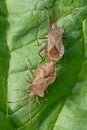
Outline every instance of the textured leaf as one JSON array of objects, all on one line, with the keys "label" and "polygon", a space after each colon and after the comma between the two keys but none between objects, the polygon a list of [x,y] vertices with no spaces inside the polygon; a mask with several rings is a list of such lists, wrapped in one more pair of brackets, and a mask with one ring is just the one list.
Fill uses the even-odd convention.
[{"label": "textured leaf", "polygon": [[[65,0],[59,0],[54,1],[46,0],[48,1],[31,0],[33,1],[27,0],[18,0],[12,1],[10,0],[6,1],[2,0],[0,3],[0,87],[1,85],[0,94],[0,109],[9,116],[9,118],[16,129],[21,130],[54,130],[87,130],[87,100],[86,102],[87,94],[87,63],[87,37],[87,4],[86,0],[77,1]],[[28,93],[15,90],[18,89],[26,89],[31,85],[26,83],[26,76],[27,74],[31,77],[33,82],[33,78],[28,69],[26,55],[30,58],[33,66],[30,66],[34,72],[39,65],[40,58],[37,54],[40,48],[46,44],[43,40],[39,40],[41,46],[36,46],[38,37],[47,35],[48,28],[47,17],[47,12],[44,8],[45,6],[49,7],[52,11],[54,15],[55,21],[61,16],[72,9],[76,8],[76,10],[71,14],[65,17],[58,23],[58,27],[62,28],[66,28],[66,33],[67,39],[64,41],[66,45],[65,50],[64,58],[59,62],[63,67],[62,72],[58,75],[56,80],[53,84],[48,87],[48,93],[45,94],[44,98],[39,98],[41,103],[40,107],[33,98],[31,102],[31,107],[32,123],[30,123],[28,111],[28,100],[16,103],[12,103],[6,104],[7,100],[12,102],[24,99],[29,95]],[[46,53],[42,53],[43,57]],[[43,63],[47,62],[47,59],[43,62]],[[0,126],[0,129],[2,129],[2,126]],[[4,130],[7,128],[3,127]]]},{"label": "textured leaf", "polygon": [[16,130],[15,127],[14,128],[11,122],[8,118],[6,118],[4,114],[0,111],[0,129],[7,130],[8,129],[12,130]]}]

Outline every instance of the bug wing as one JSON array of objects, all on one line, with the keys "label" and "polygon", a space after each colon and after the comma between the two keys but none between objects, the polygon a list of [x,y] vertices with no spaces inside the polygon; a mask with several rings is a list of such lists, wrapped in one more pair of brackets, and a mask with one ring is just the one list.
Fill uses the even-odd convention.
[{"label": "bug wing", "polygon": [[63,56],[64,54],[64,45],[62,43],[58,45],[56,43],[56,47],[59,53],[58,58],[59,61]]},{"label": "bug wing", "polygon": [[52,35],[49,31],[48,36],[48,43],[46,48],[48,51],[48,52],[53,48],[55,44],[55,40],[53,34]]}]

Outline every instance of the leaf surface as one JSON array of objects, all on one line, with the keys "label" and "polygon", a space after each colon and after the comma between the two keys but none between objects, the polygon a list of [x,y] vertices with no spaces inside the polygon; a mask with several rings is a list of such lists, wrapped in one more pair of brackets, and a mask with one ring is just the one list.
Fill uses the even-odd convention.
[{"label": "leaf surface", "polygon": [[[87,96],[87,60],[86,62],[87,56],[87,4],[86,0],[76,1],[67,0],[63,1],[57,1],[59,0],[54,1],[46,0],[48,1],[31,0],[25,0],[5,1],[4,0],[0,2],[0,84],[1,88],[0,93],[0,108],[3,112],[8,114],[9,118],[16,129],[21,130],[54,130],[87,130],[87,100],[86,102]],[[47,35],[48,28],[47,17],[47,12],[43,7],[48,7],[52,10],[54,17],[55,21],[61,16],[71,10],[77,8],[72,13],[62,19],[58,24],[58,28],[66,28],[66,33],[67,39],[64,40],[65,44],[66,44],[64,57],[57,65],[61,64],[63,66],[63,70],[58,75],[54,83],[48,87],[48,92],[43,98],[39,98],[41,105],[39,106],[36,102],[34,97],[31,102],[31,107],[32,123],[30,123],[28,109],[28,100],[16,103],[12,103],[6,104],[7,101],[13,102],[21,100],[29,96],[29,93],[24,92],[20,91],[17,91],[17,89],[24,89],[28,88],[31,84],[26,83],[26,77],[27,73],[31,78],[33,82],[33,78],[31,74],[28,70],[27,61],[26,56],[28,56],[33,66],[30,66],[31,69],[35,72],[35,71],[39,65],[40,58],[38,55],[38,51],[47,43],[42,40],[39,40],[41,46],[35,46],[37,43],[37,38]],[[47,57],[46,59],[43,63],[47,62]],[[45,54],[43,51],[42,55],[44,56]],[[4,130],[7,129],[3,126]],[[0,130],[2,127],[0,125]]]}]

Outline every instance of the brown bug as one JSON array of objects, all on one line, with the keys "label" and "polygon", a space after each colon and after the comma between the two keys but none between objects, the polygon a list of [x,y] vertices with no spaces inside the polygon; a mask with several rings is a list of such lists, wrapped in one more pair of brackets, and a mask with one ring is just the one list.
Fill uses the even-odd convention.
[{"label": "brown bug", "polygon": [[49,85],[50,84],[51,84],[55,81],[56,77],[56,67],[55,62],[51,61],[49,62],[44,64],[39,67],[36,71],[36,75],[34,80],[32,84],[29,88],[31,90],[30,97],[33,97],[35,95],[42,97],[44,97],[44,94],[46,90]]},{"label": "brown bug", "polygon": [[[50,9],[46,7],[44,8],[48,9],[49,12],[48,19],[49,30],[48,31],[48,40],[46,46],[43,47],[39,52],[40,57],[43,59],[41,55],[40,54],[41,51],[45,49],[45,52],[47,56],[49,59],[49,60],[57,62],[58,61],[63,57],[64,53],[64,46],[62,42],[63,35],[65,31],[65,29],[61,29],[57,28],[57,24],[60,20],[61,19],[71,13],[72,13],[73,10],[72,10],[65,14],[61,17],[57,20],[59,21],[54,22],[54,18],[50,10],[49,10]],[[49,19],[50,15],[52,19],[52,24],[50,24],[50,19],[49,21],[50,17]],[[45,39],[46,38],[47,40],[47,37],[43,37],[40,39]]]},{"label": "brown bug", "polygon": [[[35,96],[36,96],[36,100],[39,104],[38,97],[39,96],[40,97],[44,97],[44,95],[48,86],[54,82],[56,78],[56,66],[55,62],[51,61],[49,62],[44,64],[38,67],[36,71],[35,78],[32,84],[29,88],[30,92],[31,91],[29,95],[29,100],[30,100]],[[29,106],[29,111],[30,119],[31,121],[30,108],[30,104]]]},{"label": "brown bug", "polygon": [[[28,89],[21,90],[17,89],[20,91],[29,92],[30,89],[30,91],[29,96],[24,99],[20,100],[21,101],[9,102],[8,100],[8,103],[15,103],[23,101],[29,99],[29,117],[31,122],[30,106],[30,102],[33,97],[36,96],[36,100],[39,104],[38,97],[38,96],[40,97],[44,97],[44,95],[48,86],[54,82],[56,78],[56,62],[50,61],[38,67],[35,74],[33,72],[30,68],[29,66],[29,70],[34,77],[34,80],[32,84],[31,82],[29,77],[27,81],[30,83],[31,83],[31,87],[30,85]],[[30,62],[29,58],[28,61]]]}]

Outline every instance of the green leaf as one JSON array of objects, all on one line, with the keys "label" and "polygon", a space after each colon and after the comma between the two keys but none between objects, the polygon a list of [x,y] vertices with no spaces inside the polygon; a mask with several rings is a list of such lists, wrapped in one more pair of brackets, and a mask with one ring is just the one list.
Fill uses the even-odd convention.
[{"label": "green leaf", "polygon": [[6,18],[7,16],[7,9],[5,1],[3,0],[4,1],[0,1],[0,110],[4,112],[5,114],[6,110],[6,105],[7,91],[6,93],[7,89],[7,84],[8,76],[9,62],[9,57],[10,59],[9,54],[10,53],[9,50],[7,43],[7,36],[6,32],[7,34],[8,22]]},{"label": "green leaf", "polygon": [[[69,0],[64,0],[59,1],[59,0],[54,1],[46,0],[48,1],[31,0],[33,1],[27,0],[21,0],[9,1],[1,0],[0,3],[0,88],[0,110],[6,114],[6,112],[11,122],[7,125],[13,130],[13,124],[15,127],[15,129],[22,130],[55,130],[87,130],[87,125],[86,121],[87,117],[87,86],[87,60],[86,62],[87,56],[87,13],[87,4],[86,0],[80,0],[75,1]],[[17,91],[17,89],[26,89],[31,85],[26,82],[27,73],[31,78],[32,82],[34,78],[28,70],[26,55],[29,58],[32,64],[31,68],[35,73],[35,71],[39,65],[40,58],[38,55],[38,51],[47,43],[42,40],[39,40],[41,46],[35,46],[37,43],[37,38],[47,35],[48,30],[47,15],[47,10],[43,7],[49,7],[53,13],[55,21],[60,17],[72,9],[77,9],[70,14],[63,18],[58,24],[58,28],[65,28],[66,30],[67,39],[64,42],[68,44],[65,48],[65,52],[64,57],[57,65],[61,64],[63,66],[63,70],[58,75],[54,83],[48,87],[48,91],[43,98],[39,98],[41,105],[39,106],[36,102],[34,98],[31,101],[30,109],[31,108],[32,123],[30,122],[28,110],[29,109],[28,100],[23,101],[19,102],[15,102],[25,98],[29,96],[29,93],[24,92],[20,91]],[[7,122],[3,128],[5,130],[6,130]],[[17,103],[7,103],[7,101],[8,101]],[[46,59],[43,63],[47,62],[47,57]],[[43,51],[42,55],[44,56],[45,54]],[[2,127],[0,124],[0,130]],[[3,114],[0,115],[3,117]]]},{"label": "green leaf", "polygon": [[12,124],[10,120],[0,111],[0,129],[3,130],[1,129],[5,130],[9,129],[10,130],[16,130],[14,126]]}]

